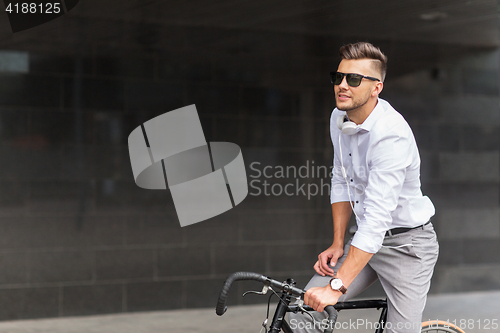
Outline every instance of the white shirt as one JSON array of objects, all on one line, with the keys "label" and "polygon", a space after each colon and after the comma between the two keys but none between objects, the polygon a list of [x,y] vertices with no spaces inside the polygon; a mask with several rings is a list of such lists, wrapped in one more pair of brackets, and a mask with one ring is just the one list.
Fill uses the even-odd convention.
[{"label": "white shirt", "polygon": [[[375,253],[380,249],[387,230],[398,227],[416,227],[425,223],[434,215],[435,209],[429,198],[422,195],[420,179],[420,159],[418,149],[411,129],[403,117],[386,100],[378,99],[377,105],[364,122],[360,124],[355,135],[343,135],[337,125],[337,118],[346,113],[337,109],[332,111],[330,126],[331,137],[334,148],[334,165],[331,192],[331,203],[347,201],[351,200],[354,204],[358,227],[351,244],[366,252]],[[340,151],[342,151],[343,164],[346,171],[347,180],[342,176]],[[342,147],[339,149],[339,135]]]}]

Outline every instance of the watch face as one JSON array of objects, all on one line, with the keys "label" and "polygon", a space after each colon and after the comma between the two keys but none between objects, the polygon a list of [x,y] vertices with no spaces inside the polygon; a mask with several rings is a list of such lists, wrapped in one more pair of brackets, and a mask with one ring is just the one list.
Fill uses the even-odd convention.
[{"label": "watch face", "polygon": [[331,281],[331,285],[332,289],[339,290],[342,286],[343,284],[341,280],[339,279],[334,279]]}]

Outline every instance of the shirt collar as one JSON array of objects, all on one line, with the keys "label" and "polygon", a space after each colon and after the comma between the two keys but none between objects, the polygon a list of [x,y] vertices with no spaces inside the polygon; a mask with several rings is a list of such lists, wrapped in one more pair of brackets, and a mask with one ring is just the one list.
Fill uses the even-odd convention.
[{"label": "shirt collar", "polygon": [[359,130],[357,131],[365,131],[369,132],[373,127],[376,122],[386,110],[386,104],[389,104],[384,100],[379,98],[377,101],[377,105],[375,107],[369,115],[362,124],[360,124],[358,128]]}]

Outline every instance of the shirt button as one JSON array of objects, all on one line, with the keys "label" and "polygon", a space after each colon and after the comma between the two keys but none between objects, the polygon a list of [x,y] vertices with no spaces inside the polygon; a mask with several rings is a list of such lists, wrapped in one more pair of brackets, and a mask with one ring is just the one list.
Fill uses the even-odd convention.
[{"label": "shirt button", "polygon": [[354,202],[357,203],[359,203],[359,201]]},{"label": "shirt button", "polygon": [[351,182],[353,182],[353,179],[350,179]]},{"label": "shirt button", "polygon": [[349,155],[350,156],[352,156],[350,152]]}]

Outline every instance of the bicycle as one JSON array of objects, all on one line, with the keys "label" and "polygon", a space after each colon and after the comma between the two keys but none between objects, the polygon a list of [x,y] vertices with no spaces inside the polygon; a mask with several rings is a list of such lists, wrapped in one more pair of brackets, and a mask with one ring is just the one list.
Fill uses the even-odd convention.
[{"label": "bicycle", "polygon": [[[268,291],[272,292],[268,300],[267,316],[262,325],[266,333],[294,333],[290,325],[285,318],[286,312],[301,313],[305,313],[310,315],[309,312],[314,311],[310,306],[304,306],[301,298],[305,294],[305,290],[295,287],[296,284],[294,280],[290,278],[283,282],[278,281],[260,274],[251,272],[237,272],[228,276],[224,283],[218,298],[216,309],[217,315],[222,316],[227,310],[226,302],[231,286],[235,281],[244,280],[254,280],[264,284],[263,288],[261,292],[253,291],[248,291],[243,294],[244,296],[250,293],[254,294],[265,295]],[[325,307],[324,311],[328,313],[328,318],[327,322],[322,322],[320,327],[324,329],[324,333],[331,333],[337,323],[338,311],[350,309],[376,309],[381,310],[379,321],[375,326],[375,333],[382,333],[386,325],[387,315],[387,300],[383,299],[376,299],[374,300],[363,300],[340,302],[336,304]],[[462,329],[451,323],[438,320],[427,321],[422,323],[421,333],[465,333]],[[271,323],[268,330],[267,324],[269,316],[270,302],[273,295],[277,296],[279,300]],[[290,304],[293,298],[298,300],[297,304]]]}]

